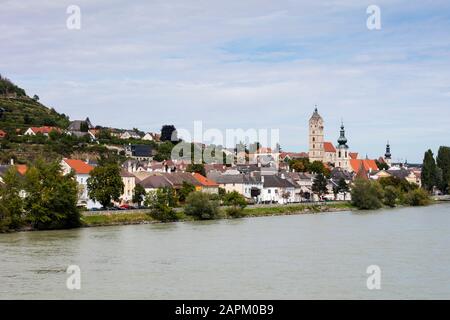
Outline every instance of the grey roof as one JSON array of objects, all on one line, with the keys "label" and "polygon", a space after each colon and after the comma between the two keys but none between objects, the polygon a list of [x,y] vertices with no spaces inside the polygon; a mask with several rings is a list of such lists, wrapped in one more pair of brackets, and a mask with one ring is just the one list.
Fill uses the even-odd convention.
[{"label": "grey roof", "polygon": [[68,128],[69,131],[80,131],[81,129],[81,125],[82,123],[86,123],[89,129],[90,129],[94,128],[91,122],[90,122],[89,118],[84,119],[86,120],[75,120],[71,122]]},{"label": "grey roof", "polygon": [[172,183],[162,175],[152,175],[139,182],[140,185],[145,188],[155,188],[172,187]]},{"label": "grey roof", "polygon": [[403,169],[395,170],[387,170],[387,172],[393,176],[402,179],[404,179],[411,173],[407,170],[402,168]]},{"label": "grey roof", "polygon": [[293,188],[297,187],[296,185],[291,182],[287,179],[283,179],[283,178],[276,175],[270,175],[268,176],[264,176],[264,180],[263,185],[266,188]]},{"label": "grey roof", "polygon": [[224,174],[226,175],[222,175],[214,176],[214,178],[211,177],[211,180],[212,179],[219,184],[231,184],[233,183],[240,184],[244,183],[244,176],[243,174],[237,175],[232,175]]},{"label": "grey roof", "polygon": [[352,174],[345,170],[343,170],[340,168],[333,168],[330,176],[332,180],[338,181],[342,179],[347,180],[352,180]]}]

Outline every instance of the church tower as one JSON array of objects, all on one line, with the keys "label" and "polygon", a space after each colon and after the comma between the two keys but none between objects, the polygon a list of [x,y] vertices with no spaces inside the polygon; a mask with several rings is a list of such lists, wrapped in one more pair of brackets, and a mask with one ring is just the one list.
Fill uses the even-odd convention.
[{"label": "church tower", "polygon": [[309,158],[310,162],[317,161],[324,161],[324,123],[322,117],[320,116],[316,107],[312,116],[309,121]]},{"label": "church tower", "polygon": [[386,164],[390,167],[391,167],[391,154],[389,141],[388,141],[386,146],[386,150],[384,158]]},{"label": "church tower", "polygon": [[349,158],[350,160],[349,152],[349,148],[347,144],[347,139],[345,136],[345,130],[343,122],[341,124],[340,136],[337,141],[339,143],[336,147],[336,161],[335,166],[343,169],[348,171],[350,168],[350,163]]}]

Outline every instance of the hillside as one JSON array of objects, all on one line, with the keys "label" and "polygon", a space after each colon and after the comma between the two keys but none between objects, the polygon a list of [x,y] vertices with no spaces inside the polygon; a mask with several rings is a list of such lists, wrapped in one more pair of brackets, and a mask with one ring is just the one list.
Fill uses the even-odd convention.
[{"label": "hillside", "polygon": [[17,128],[23,130],[31,126],[57,126],[63,128],[67,127],[69,123],[68,117],[63,114],[60,114],[53,109],[51,109],[38,102],[36,98],[32,99],[26,95],[25,90],[17,86],[7,79],[0,76],[0,129],[1,129],[9,133],[15,132]]}]

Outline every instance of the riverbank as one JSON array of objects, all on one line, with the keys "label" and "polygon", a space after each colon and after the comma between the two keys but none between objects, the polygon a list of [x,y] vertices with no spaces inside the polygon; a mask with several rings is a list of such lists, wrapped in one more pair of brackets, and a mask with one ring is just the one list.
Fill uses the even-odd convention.
[{"label": "riverbank", "polygon": [[[252,217],[275,216],[289,215],[306,214],[313,214],[329,212],[335,212],[353,210],[357,209],[348,202],[331,202],[329,203],[312,204],[310,203],[297,204],[279,205],[263,205],[246,207],[243,212],[243,217]],[[83,227],[110,226],[121,225],[140,224],[161,223],[149,216],[149,210],[138,210],[134,211],[110,211],[103,213],[86,212],[82,216]],[[191,217],[183,215],[179,221],[193,221]],[[222,209],[219,219],[230,219]]]}]

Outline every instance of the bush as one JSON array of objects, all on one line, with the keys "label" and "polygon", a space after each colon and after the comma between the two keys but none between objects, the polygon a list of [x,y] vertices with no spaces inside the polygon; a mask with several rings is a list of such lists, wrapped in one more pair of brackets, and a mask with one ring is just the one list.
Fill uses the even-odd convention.
[{"label": "bush", "polygon": [[219,214],[219,204],[217,200],[212,200],[209,194],[197,191],[190,193],[186,200],[185,210],[185,214],[193,217],[197,219],[205,220],[218,218]]},{"label": "bush", "polygon": [[389,185],[384,188],[384,196],[383,203],[387,206],[391,207],[395,207],[397,203],[397,199],[399,198],[400,192],[394,187],[390,185]]},{"label": "bush", "polygon": [[245,208],[247,204],[246,200],[242,195],[235,191],[234,191],[224,195],[223,200],[225,205],[230,206],[225,210],[228,216],[234,218],[240,218],[246,215],[244,213],[244,208]]},{"label": "bush", "polygon": [[428,193],[423,189],[418,189],[412,190],[407,193],[405,197],[405,202],[410,205],[413,206],[424,206],[429,204],[430,203],[430,199]]},{"label": "bush", "polygon": [[351,192],[352,200],[352,204],[359,209],[368,210],[374,209],[378,209],[382,207],[383,191],[381,185],[377,182],[358,178],[355,181]]},{"label": "bush", "polygon": [[176,221],[180,219],[177,213],[172,207],[174,194],[172,188],[162,188],[164,189],[159,189],[155,192],[149,192],[146,197],[145,201],[145,205],[150,207],[150,216],[154,219],[163,222],[167,222]]}]

